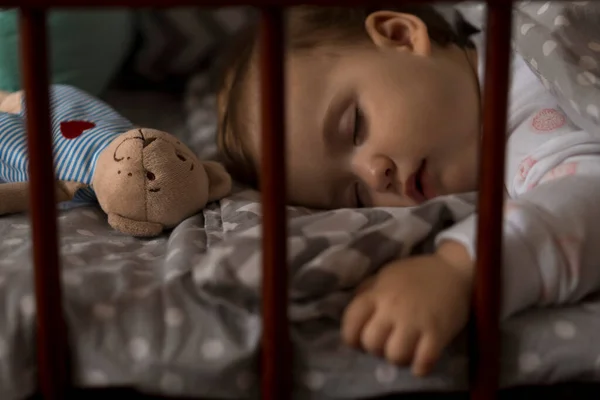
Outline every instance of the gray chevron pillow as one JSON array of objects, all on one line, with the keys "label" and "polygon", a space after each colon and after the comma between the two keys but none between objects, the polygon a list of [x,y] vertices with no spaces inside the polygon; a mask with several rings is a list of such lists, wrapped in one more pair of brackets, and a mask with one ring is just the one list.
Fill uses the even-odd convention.
[{"label": "gray chevron pillow", "polygon": [[190,75],[210,67],[211,62],[231,37],[235,33],[248,22],[253,14],[251,8],[237,7],[214,9],[194,8],[151,9],[137,11],[137,34],[136,43],[120,77],[119,86],[129,88],[148,88],[181,91]]}]

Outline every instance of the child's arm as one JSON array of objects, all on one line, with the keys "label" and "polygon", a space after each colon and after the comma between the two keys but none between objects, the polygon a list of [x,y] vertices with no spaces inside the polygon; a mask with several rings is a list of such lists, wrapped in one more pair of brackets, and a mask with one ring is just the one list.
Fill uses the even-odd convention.
[{"label": "child's arm", "polygon": [[[575,302],[600,287],[600,150],[599,155],[577,156],[564,159],[564,163],[546,172],[543,184],[533,186],[517,199],[506,202],[503,229],[502,294],[502,318],[535,305],[565,304]],[[476,232],[476,216],[472,216],[439,235],[437,254],[394,261],[384,267],[356,297],[345,312],[342,328],[345,341],[401,365],[412,364],[414,373],[420,376],[429,372],[444,349],[464,327],[467,321],[473,281]],[[559,171],[577,162],[578,175],[561,177]]]},{"label": "child's arm", "polygon": [[[549,180],[529,190],[517,199],[507,201],[504,212],[502,288],[502,316],[507,317],[530,306],[558,305],[575,303],[600,287],[600,155],[581,157],[567,161],[576,162],[581,174]],[[473,257],[476,231],[476,217],[471,217],[441,235],[439,239],[453,239],[463,243]],[[573,164],[562,163],[558,168]]]}]

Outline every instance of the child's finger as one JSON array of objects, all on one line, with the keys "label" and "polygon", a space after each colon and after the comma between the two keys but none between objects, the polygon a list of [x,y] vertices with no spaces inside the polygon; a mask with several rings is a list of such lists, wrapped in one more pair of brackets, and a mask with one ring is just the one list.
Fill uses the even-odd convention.
[{"label": "child's finger", "polygon": [[408,365],[413,359],[418,341],[420,337],[420,332],[416,330],[405,327],[396,327],[388,339],[385,350],[385,356],[388,361],[397,365]]},{"label": "child's finger", "polygon": [[385,345],[391,332],[392,332],[393,326],[388,318],[381,318],[376,315],[370,318],[362,330],[361,339],[362,347],[368,352],[377,356],[383,356]]},{"label": "child's finger", "polygon": [[412,371],[415,376],[419,376],[421,377],[429,374],[438,360],[442,350],[442,343],[437,336],[430,334],[425,334],[421,336],[416,348]]},{"label": "child's finger", "polygon": [[365,325],[374,313],[375,310],[373,302],[365,296],[360,296],[355,298],[345,310],[342,320],[342,338],[349,346],[360,347],[361,333]]}]

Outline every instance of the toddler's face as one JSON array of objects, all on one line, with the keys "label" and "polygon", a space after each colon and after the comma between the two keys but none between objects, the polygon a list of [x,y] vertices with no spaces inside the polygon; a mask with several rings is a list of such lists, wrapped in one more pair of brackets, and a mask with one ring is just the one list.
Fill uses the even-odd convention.
[{"label": "toddler's face", "polygon": [[[288,56],[286,81],[288,194],[291,203],[318,208],[335,208],[369,206],[411,206],[436,196],[474,190],[477,182],[477,157],[479,141],[479,98],[475,72],[476,56],[455,47],[445,49],[433,48],[417,41],[410,47],[374,46],[359,48],[336,49],[335,55],[323,48],[312,50],[311,54],[298,53]],[[257,155],[259,131],[253,134],[254,151]]]}]

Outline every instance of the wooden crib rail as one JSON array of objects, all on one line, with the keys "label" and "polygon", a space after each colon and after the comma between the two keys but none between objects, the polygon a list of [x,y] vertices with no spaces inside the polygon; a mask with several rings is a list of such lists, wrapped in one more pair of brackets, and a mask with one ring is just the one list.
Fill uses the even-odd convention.
[{"label": "wooden crib rail", "polygon": [[55,203],[47,200],[55,191],[54,165],[51,147],[52,141],[50,133],[48,53],[46,39],[46,14],[43,10],[22,9],[20,15],[20,25],[23,83],[26,96],[27,123],[31,197],[30,207],[32,226],[34,277],[36,298],[38,378],[41,392],[46,400],[64,400],[68,385],[67,378],[67,345],[65,323],[62,310],[62,295],[61,291],[57,228],[57,214]]},{"label": "wooden crib rail", "polygon": [[261,392],[263,400],[277,400],[289,398],[291,386],[291,347],[289,341],[287,310],[288,298],[287,281],[287,228],[285,201],[286,196],[284,114],[284,70],[283,66],[284,36],[282,9],[278,7],[264,7],[262,11],[262,26],[260,37],[261,55],[260,59],[261,75],[261,118],[262,122],[261,159],[261,197],[263,213],[263,247],[262,314],[263,324],[261,370]]},{"label": "wooden crib rail", "polygon": [[[61,297],[56,213],[55,206],[41,198],[54,190],[48,102],[48,69],[46,41],[46,9],[50,7],[159,7],[200,6],[215,7],[249,5],[262,7],[261,62],[262,90],[261,112],[263,123],[262,144],[263,160],[261,168],[263,213],[263,350],[261,367],[263,400],[285,400],[290,398],[291,370],[287,316],[287,272],[285,191],[283,73],[283,7],[301,4],[352,6],[365,4],[365,0],[61,0],[0,0],[0,7],[20,7],[22,61],[23,81],[27,96],[27,121],[32,193],[31,210],[33,233],[37,315],[38,371],[41,393],[44,399],[64,399],[69,386],[67,365],[68,355]],[[511,5],[511,0],[489,0],[486,83],[484,102],[484,127],[480,173],[478,259],[474,299],[475,319],[475,345],[471,352],[473,374],[472,397],[479,400],[495,399],[498,382],[500,345],[498,329],[500,259],[504,161],[504,134],[506,122]]]},{"label": "wooden crib rail", "polygon": [[[268,7],[284,7],[302,5],[335,6],[362,6],[369,2],[365,0],[221,0],[175,0],[171,1],[165,0],[1,0],[0,7],[28,7],[39,8],[74,7],[79,8],[83,7],[87,8],[128,7],[146,7],[165,8],[185,6],[196,7],[218,7],[241,6]],[[512,0],[487,0],[488,4],[508,5],[512,4]],[[379,5],[388,4],[396,6],[403,1],[384,0],[375,2]],[[456,0],[436,0],[435,3],[454,3],[459,2]],[[434,0],[413,0],[406,2],[413,3],[428,3]]]},{"label": "wooden crib rail", "polygon": [[500,347],[499,315],[501,294],[502,217],[503,213],[505,150],[508,90],[512,10],[509,4],[488,4],[485,83],[484,88],[483,131],[480,155],[477,260],[474,295],[474,320],[475,332],[471,339],[472,348],[470,358],[472,376],[471,391],[473,399],[496,399],[501,352]]}]

